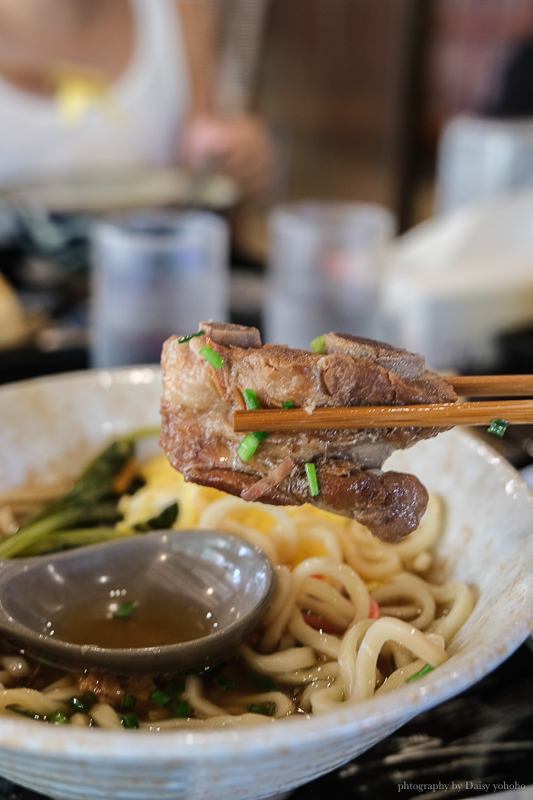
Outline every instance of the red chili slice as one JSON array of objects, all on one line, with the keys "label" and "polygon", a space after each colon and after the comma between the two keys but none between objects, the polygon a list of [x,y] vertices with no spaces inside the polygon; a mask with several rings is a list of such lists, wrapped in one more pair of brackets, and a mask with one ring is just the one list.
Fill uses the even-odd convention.
[{"label": "red chili slice", "polygon": [[345,627],[340,626],[319,616],[311,614],[304,614],[303,617],[307,624],[314,629],[323,631],[325,633],[329,633],[342,636],[345,632]]}]

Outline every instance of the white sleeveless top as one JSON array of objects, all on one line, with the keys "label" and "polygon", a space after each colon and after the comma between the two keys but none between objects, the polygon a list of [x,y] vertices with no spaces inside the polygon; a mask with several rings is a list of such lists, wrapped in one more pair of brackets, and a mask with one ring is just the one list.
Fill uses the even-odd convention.
[{"label": "white sleeveless top", "polygon": [[25,92],[0,78],[0,188],[17,184],[73,177],[89,173],[117,171],[129,167],[162,167],[175,162],[181,131],[189,105],[189,85],[184,46],[181,36],[178,14],[172,0],[131,0],[134,13],[135,31],[134,55],[127,69],[111,87],[112,94],[121,111],[120,120],[113,119],[97,105],[88,108],[80,124],[70,124],[62,118],[54,99]]}]

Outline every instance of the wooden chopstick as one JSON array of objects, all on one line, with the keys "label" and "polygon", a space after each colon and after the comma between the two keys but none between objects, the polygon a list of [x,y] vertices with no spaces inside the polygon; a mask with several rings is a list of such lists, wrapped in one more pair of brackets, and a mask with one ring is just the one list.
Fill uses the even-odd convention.
[{"label": "wooden chopstick", "polygon": [[[494,419],[502,419],[510,423],[521,424],[533,423],[533,400],[493,400],[405,406],[370,406],[318,408],[309,413],[303,409],[269,409],[238,411],[234,413],[234,428],[235,432],[274,431],[297,431],[415,426],[420,427],[444,427],[458,425],[490,425]],[[458,394],[470,396],[515,396],[533,394],[533,375],[520,375],[496,376],[458,376],[447,379]]]},{"label": "wooden chopstick", "polygon": [[509,396],[513,397],[533,395],[533,375],[496,375],[474,376],[460,376],[446,377],[447,382],[451,384],[458,395],[473,397],[488,396]]},{"label": "wooden chopstick", "polygon": [[347,429],[414,426],[419,427],[444,427],[458,425],[489,425],[495,419],[502,419],[508,422],[523,424],[533,423],[533,400],[515,401],[488,401],[407,406],[341,407],[318,408],[309,413],[302,409],[275,409],[236,411],[233,418],[235,432]]}]

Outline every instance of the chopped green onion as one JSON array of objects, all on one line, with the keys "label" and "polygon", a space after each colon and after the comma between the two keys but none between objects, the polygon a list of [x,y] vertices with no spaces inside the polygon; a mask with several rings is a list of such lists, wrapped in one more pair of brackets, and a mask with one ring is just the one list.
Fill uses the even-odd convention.
[{"label": "chopped green onion", "polygon": [[220,369],[226,362],[215,352],[211,346],[207,345],[199,351],[202,356],[216,369]]},{"label": "chopped green onion", "polygon": [[[256,392],[252,389],[247,389],[243,391],[243,396],[248,410],[260,410],[261,408]],[[260,441],[264,441],[267,437],[268,433],[259,431],[252,434],[254,436]]]},{"label": "chopped green onion", "polygon": [[497,435],[501,437],[504,435],[509,423],[507,420],[499,419],[494,419],[491,423],[488,429],[488,432]]},{"label": "chopped green onion", "polygon": [[237,451],[237,454],[242,462],[247,462],[253,456],[260,444],[260,439],[252,433],[245,436],[241,442]]},{"label": "chopped green onion", "polygon": [[112,615],[116,618],[126,618],[130,616],[133,612],[137,606],[137,601],[124,601],[118,605]]},{"label": "chopped green onion", "polygon": [[243,391],[243,397],[245,401],[246,405],[249,410],[259,410],[261,407],[258,399],[255,390],[251,389],[247,389]]},{"label": "chopped green onion", "polygon": [[121,722],[122,726],[126,729],[136,729],[140,728],[140,725],[138,717],[136,713],[131,711],[121,716]]},{"label": "chopped green onion", "polygon": [[310,345],[312,352],[317,354],[321,354],[325,353],[326,345],[325,340],[325,336],[321,335],[312,340]]},{"label": "chopped green onion", "polygon": [[67,700],[67,704],[76,712],[83,713],[87,712],[97,701],[96,695],[88,692],[80,696],[73,696]]},{"label": "chopped green onion", "polygon": [[173,699],[178,699],[185,690],[185,683],[182,681],[175,681],[167,687],[167,691]]},{"label": "chopped green onion", "polygon": [[287,409],[294,408],[294,404],[293,401],[289,400],[286,401],[282,403],[282,408]]},{"label": "chopped green onion", "polygon": [[191,718],[191,708],[189,702],[185,701],[181,701],[176,705],[175,717],[180,718]]},{"label": "chopped green onion", "polygon": [[68,717],[62,710],[57,710],[47,717],[47,722],[54,724],[63,724],[61,725],[69,724],[70,721]]},{"label": "chopped green onion", "polygon": [[136,704],[136,697],[130,694],[126,694],[121,697],[120,706],[122,710],[127,711],[132,711]]},{"label": "chopped green onion", "polygon": [[37,660],[40,665],[46,667],[51,667],[52,665],[52,661],[48,658],[44,656],[39,656]]},{"label": "chopped green onion", "polygon": [[39,720],[46,720],[46,717],[43,715],[29,711],[30,710],[20,708],[15,705],[10,704],[6,705],[6,709],[20,715],[30,719]]},{"label": "chopped green onion", "polygon": [[228,665],[227,661],[222,661],[209,668],[208,669],[209,674],[214,678],[218,676],[226,669]]},{"label": "chopped green onion", "polygon": [[430,672],[434,669],[431,665],[427,664],[411,676],[406,678],[405,682],[410,683],[417,680]]},{"label": "chopped green onion", "polygon": [[316,469],[314,464],[310,462],[305,464],[305,470],[308,483],[309,489],[311,496],[316,496],[319,492],[318,482],[317,480]]},{"label": "chopped green onion", "polygon": [[222,675],[218,675],[214,677],[213,682],[218,686],[225,691],[229,691],[234,690],[236,686],[234,682],[226,677]]},{"label": "chopped green onion", "polygon": [[278,684],[269,676],[261,676],[260,684],[262,691],[266,692],[275,691],[279,690]]},{"label": "chopped green onion", "polygon": [[199,331],[194,333],[180,337],[178,340],[178,344],[185,343],[189,341],[194,338],[204,335],[204,331]]},{"label": "chopped green onion", "polygon": [[86,706],[82,699],[76,696],[73,696],[67,700],[67,703],[74,711],[82,713],[86,711]]},{"label": "chopped green onion", "polygon": [[161,690],[155,690],[150,696],[150,701],[161,707],[165,706],[172,701],[172,695],[165,692]]},{"label": "chopped green onion", "polygon": [[265,704],[253,703],[250,705],[248,711],[252,713],[260,714],[268,716],[273,716],[276,712],[276,704],[271,702]]}]

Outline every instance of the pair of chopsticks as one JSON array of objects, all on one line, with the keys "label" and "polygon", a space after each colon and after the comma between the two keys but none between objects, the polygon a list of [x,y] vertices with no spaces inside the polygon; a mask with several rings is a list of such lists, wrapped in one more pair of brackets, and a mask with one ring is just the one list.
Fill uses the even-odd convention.
[{"label": "pair of chopsticks", "polygon": [[[489,425],[495,420],[502,420],[509,423],[524,424],[533,423],[533,399],[521,400],[474,401],[406,406],[370,406],[318,408],[309,413],[302,409],[269,409],[238,411],[233,414],[234,430],[239,432],[350,429],[414,426],[421,427],[445,427],[459,425]],[[470,397],[518,397],[533,396],[533,375],[458,376],[447,379],[458,395]]]}]

